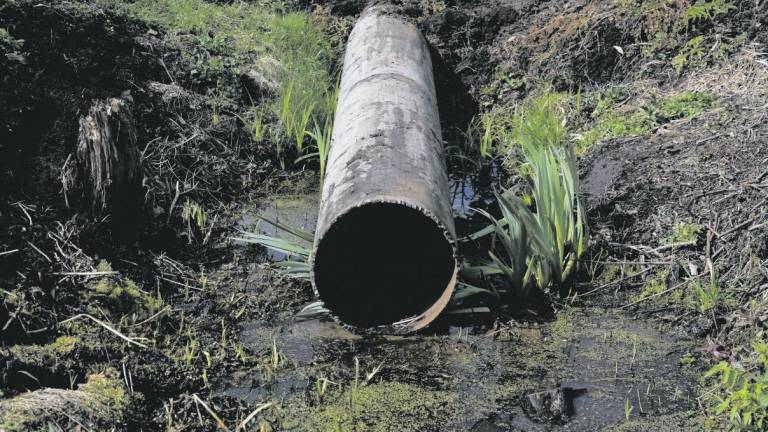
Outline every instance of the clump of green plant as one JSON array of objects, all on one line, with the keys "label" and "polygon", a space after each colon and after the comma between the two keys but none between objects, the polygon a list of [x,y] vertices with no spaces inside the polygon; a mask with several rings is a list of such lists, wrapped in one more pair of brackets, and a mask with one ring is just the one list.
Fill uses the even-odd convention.
[{"label": "clump of green plant", "polygon": [[[145,317],[153,314],[160,310],[164,305],[163,299],[144,292],[131,279],[112,276],[105,276],[91,282],[87,285],[88,289],[82,293],[88,300],[95,300],[96,303],[89,301],[92,305],[89,309],[90,314],[101,315],[100,307],[105,307],[119,315],[135,314],[136,317]],[[97,265],[97,271],[101,273],[112,273],[112,268],[105,260]]]},{"label": "clump of green plant", "polygon": [[712,411],[717,415],[726,415],[737,429],[762,430],[768,425],[768,344],[760,340],[752,345],[754,351],[753,368],[746,369],[737,363],[733,364],[723,361],[714,366],[704,374],[704,381],[711,383],[711,389],[706,399],[710,404]]},{"label": "clump of green plant", "polygon": [[314,118],[312,130],[307,132],[307,135],[312,138],[316,151],[301,157],[297,160],[317,158],[319,163],[321,183],[324,179],[327,159],[330,149],[333,133],[334,117],[340,89],[338,80],[332,91],[327,92],[325,100],[326,110],[324,119]]},{"label": "clump of green plant", "polygon": [[500,110],[492,110],[479,116],[474,117],[468,126],[465,136],[466,146],[477,153],[483,160],[492,158],[496,147],[507,141],[507,129],[506,120],[507,114]]},{"label": "clump of green plant", "polygon": [[723,300],[723,293],[719,285],[715,271],[711,268],[709,281],[706,283],[702,283],[701,278],[698,277],[693,280],[692,289],[694,296],[696,309],[701,313],[704,314],[717,308]]},{"label": "clump of green plant", "polygon": [[503,274],[514,289],[526,290],[534,285],[542,289],[559,284],[567,279],[574,271],[588,244],[588,232],[585,209],[579,196],[579,181],[574,151],[564,142],[567,132],[552,95],[545,95],[531,101],[516,115],[512,135],[522,151],[523,163],[521,170],[528,180],[531,192],[532,208],[521,199],[508,193],[496,195],[502,214],[502,219],[495,219],[490,214],[483,212],[492,222],[492,229],[485,232],[494,234],[501,247],[500,253],[488,252],[492,261],[489,265],[493,273]]},{"label": "clump of green plant", "polygon": [[658,111],[658,115],[660,119],[668,121],[679,119],[689,119],[695,117],[707,109],[711,107],[716,98],[711,94],[703,92],[699,92],[685,91],[664,101],[660,106]]},{"label": "clump of green plant", "polygon": [[[274,80],[276,99],[252,108],[254,118],[250,128],[255,143],[263,141],[268,127],[264,120],[275,119],[281,128],[269,128],[281,163],[286,145],[295,148],[300,156],[311,131],[310,126],[313,121],[321,127],[333,113],[325,102],[332,91],[332,69],[335,55],[328,38],[306,13],[294,12],[285,13],[282,2],[260,2],[254,3],[238,1],[221,4],[198,0],[98,0],[99,4],[120,10],[149,22],[161,25],[175,33],[191,33],[198,45],[184,52],[195,66],[195,72],[203,81],[230,84],[222,87],[237,87],[240,72],[252,69]],[[214,119],[220,118],[220,113],[214,112]]]},{"label": "clump of green plant", "polygon": [[591,118],[598,118],[611,110],[619,102],[627,97],[622,88],[618,87],[612,87],[599,92],[595,96],[595,106],[591,114]]},{"label": "clump of green plant", "polygon": [[206,242],[212,229],[213,228],[208,226],[208,217],[203,206],[191,199],[187,199],[182,209],[181,217],[185,224],[189,243],[191,244],[192,240],[195,236],[195,232],[199,232],[203,234],[203,242]]},{"label": "clump of green plant", "polygon": [[631,403],[628,398],[625,398],[624,405],[624,413],[625,421],[629,423],[631,415],[634,409],[633,405]]},{"label": "clump of green plant", "polygon": [[735,299],[728,290],[722,288],[718,279],[717,273],[711,261],[708,260],[707,264],[710,269],[709,277],[709,281],[702,281],[702,277],[695,277],[692,284],[691,294],[689,298],[690,307],[702,314],[712,312],[716,312],[724,308],[732,307],[735,303]]},{"label": "clump of green plant", "polygon": [[[308,247],[297,242],[288,240],[278,237],[241,231],[235,240],[240,242],[259,245],[267,248],[287,255],[289,259],[275,264],[283,269],[288,276],[303,279],[310,279],[310,266],[308,262],[310,257],[311,251]],[[314,243],[314,233],[295,228],[275,221],[264,220],[280,230],[292,235],[309,244]]]},{"label": "clump of green plant", "polygon": [[704,0],[688,6],[682,14],[682,21],[685,26],[687,26],[692,23],[711,20],[715,19],[718,15],[726,14],[736,9],[736,6],[731,2],[727,0]]},{"label": "clump of green plant", "polygon": [[5,52],[14,51],[20,49],[24,41],[13,38],[5,28],[0,28],[0,51],[7,51]]},{"label": "clump of green plant", "polygon": [[595,144],[604,140],[648,134],[661,124],[674,120],[685,118],[690,119],[697,116],[712,106],[716,98],[708,93],[686,91],[657,103],[647,104],[635,110],[622,113],[606,114],[599,117],[593,127],[582,134],[576,144],[576,152],[579,156],[584,153]]},{"label": "clump of green plant", "polygon": [[686,65],[692,60],[698,60],[702,59],[706,52],[703,46],[704,36],[700,35],[694,37],[684,44],[673,58],[672,61],[672,65],[677,73],[681,74]]},{"label": "clump of green plant", "polygon": [[314,119],[316,125],[324,125],[327,118],[332,117],[335,103],[331,106],[326,102],[332,97],[330,65],[332,57],[332,49],[324,33],[310,22],[307,16],[299,13],[291,13],[275,17],[271,24],[270,40],[278,59],[285,67],[285,76],[279,90],[277,105],[280,121],[287,137],[291,137],[298,153],[302,154],[304,139],[308,136],[310,120]]},{"label": "clump of green plant", "polygon": [[625,114],[609,114],[605,117],[599,120],[596,125],[581,136],[576,145],[576,153],[580,155],[583,154],[595,144],[601,141],[617,138],[641,135],[651,132],[656,125],[655,111],[651,108],[644,108],[636,111]]},{"label": "clump of green plant", "polygon": [[642,301],[649,298],[657,296],[664,292],[667,288],[667,281],[670,275],[669,270],[665,269],[656,274],[645,283],[641,291],[638,295],[632,297],[631,300],[634,302]]},{"label": "clump of green plant", "polygon": [[680,243],[692,242],[697,240],[704,230],[704,226],[698,224],[684,223],[680,223],[675,226],[670,234],[662,240],[662,244],[666,245]]}]

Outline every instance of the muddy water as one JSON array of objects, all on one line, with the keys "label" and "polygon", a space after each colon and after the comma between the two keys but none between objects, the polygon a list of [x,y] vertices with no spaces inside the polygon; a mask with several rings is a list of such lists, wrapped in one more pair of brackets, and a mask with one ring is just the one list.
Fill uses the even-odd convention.
[{"label": "muddy water", "polygon": [[[218,393],[254,402],[277,401],[282,408],[281,430],[358,431],[497,431],[700,430],[693,412],[696,408],[696,374],[681,365],[694,346],[684,336],[659,330],[656,323],[595,305],[561,308],[552,319],[526,324],[510,321],[492,328],[477,324],[452,322],[450,317],[433,332],[405,337],[362,338],[325,319],[285,319],[276,323],[256,320],[241,323],[240,342],[249,347],[259,347],[267,358],[274,342],[283,360],[277,370],[267,376],[263,370],[243,371],[214,384]],[[267,218],[312,231],[317,210],[317,195],[291,195],[277,199],[257,210]],[[471,207],[492,206],[492,193],[477,193],[474,179],[452,179],[453,200],[457,219],[473,226]],[[565,407],[560,413],[537,409],[526,402],[530,393],[562,391]],[[251,209],[241,222],[243,229],[256,229],[268,235],[281,235],[270,224],[258,223]],[[326,379],[332,382],[320,397],[318,383]],[[286,259],[283,254],[273,253],[269,257],[275,261]]]},{"label": "muddy water", "polygon": [[[219,384],[220,391],[228,395],[255,401],[274,400],[286,401],[288,415],[311,416],[335,431],[334,420],[345,430],[354,430],[350,419],[332,417],[319,406],[303,406],[302,399],[311,399],[314,384],[318,377],[333,378],[338,399],[327,404],[347,404],[342,393],[354,383],[356,358],[360,377],[380,368],[367,385],[372,388],[391,382],[403,383],[425,391],[423,398],[439,397],[442,405],[426,430],[471,430],[494,431],[517,430],[598,430],[610,426],[651,424],[639,430],[656,430],[658,420],[683,427],[695,405],[695,375],[680,367],[681,358],[692,348],[689,343],[662,334],[652,324],[615,312],[575,308],[560,311],[552,322],[531,326],[506,325],[490,332],[476,328],[452,327],[438,334],[368,339],[351,334],[333,322],[321,320],[295,321],[272,325],[256,322],[243,324],[242,342],[248,346],[270,346],[273,337],[286,362],[273,377],[266,379],[257,371]],[[543,419],[523,403],[527,394],[564,388],[570,411],[564,418],[554,422]],[[357,408],[368,421],[389,426],[374,430],[394,430],[399,416],[407,417],[398,404],[403,402],[396,398],[364,400]],[[631,409],[628,423],[624,408]]]}]

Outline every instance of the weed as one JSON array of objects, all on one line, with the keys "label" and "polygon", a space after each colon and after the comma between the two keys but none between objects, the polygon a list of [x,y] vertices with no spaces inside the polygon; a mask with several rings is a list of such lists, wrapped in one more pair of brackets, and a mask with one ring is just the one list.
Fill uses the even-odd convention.
[{"label": "weed", "polygon": [[715,19],[719,15],[728,13],[731,11],[736,9],[736,6],[729,1],[725,0],[704,0],[690,6],[682,13],[683,24],[687,26],[692,23],[711,20]]},{"label": "weed", "polygon": [[624,405],[624,413],[625,421],[629,422],[631,415],[631,414],[634,408],[628,398],[625,398]]},{"label": "weed", "polygon": [[8,51],[6,52],[14,51],[20,49],[24,42],[23,40],[18,40],[12,37],[7,30],[7,29],[0,27],[0,51]]},{"label": "weed", "polygon": [[281,355],[277,347],[276,340],[276,338],[273,338],[271,349],[271,363],[270,363],[273,369],[277,369],[279,367],[281,360]]},{"label": "weed", "polygon": [[521,147],[524,157],[522,171],[526,173],[530,186],[535,213],[520,199],[509,194],[497,194],[497,200],[502,211],[503,218],[498,220],[485,212],[480,212],[493,221],[490,229],[485,229],[485,233],[494,233],[502,248],[504,260],[492,251],[488,251],[492,262],[488,267],[505,276],[513,288],[526,290],[534,284],[542,289],[564,282],[575,271],[579,259],[586,250],[588,239],[585,210],[578,195],[579,181],[575,156],[571,148],[563,143],[566,133],[564,122],[556,111],[555,99],[549,94],[529,102],[515,118],[513,135],[515,140]]},{"label": "weed", "polygon": [[626,99],[626,95],[622,88],[618,87],[613,87],[597,93],[595,99],[595,107],[591,114],[591,118],[597,118],[608,112],[618,103],[622,100]]},{"label": "weed", "polygon": [[704,226],[698,224],[680,223],[675,226],[669,236],[662,239],[661,243],[665,245],[690,242],[696,241],[704,230]]},{"label": "weed", "polygon": [[197,339],[188,339],[187,343],[184,350],[182,358],[186,365],[192,365],[196,360],[198,356],[199,343]]},{"label": "weed", "polygon": [[201,379],[203,383],[203,386],[206,388],[210,387],[209,383],[208,374],[208,369],[206,368],[205,367],[202,371],[201,375]]},{"label": "weed", "polygon": [[565,95],[558,93],[547,92],[541,95],[525,102],[514,118],[514,130],[512,136],[516,143],[522,146],[523,150],[539,148],[557,148],[562,147],[567,133],[564,120],[558,112]]},{"label": "weed", "polygon": [[339,94],[339,85],[338,81],[333,90],[326,93],[326,114],[324,122],[317,118],[313,119],[313,130],[305,133],[314,140],[315,146],[317,151],[313,153],[300,157],[297,161],[317,157],[319,162],[321,183],[324,179],[327,159],[330,150],[331,140],[332,142],[334,116]]},{"label": "weed", "polygon": [[267,128],[265,121],[265,114],[264,110],[260,107],[254,107],[252,110],[253,115],[253,119],[251,123],[251,137],[252,141],[256,143],[260,143],[264,140]]},{"label": "weed", "polygon": [[718,308],[725,298],[718,282],[717,275],[714,268],[710,268],[710,275],[708,283],[702,284],[701,279],[698,277],[694,279],[692,289],[695,296],[695,302],[697,310],[703,314]]},{"label": "weed", "polygon": [[276,55],[285,68],[286,74],[279,91],[278,102],[279,118],[287,137],[291,137],[300,155],[303,150],[303,142],[311,119],[315,118],[319,124],[324,124],[326,119],[332,116],[332,112],[326,101],[331,82],[330,64],[331,60],[331,48],[323,33],[309,21],[305,14],[291,13],[275,17],[270,23],[270,40]]},{"label": "weed", "polygon": [[659,108],[658,115],[661,120],[669,121],[679,119],[689,119],[695,117],[710,107],[716,99],[710,93],[685,91],[664,101]]},{"label": "weed", "polygon": [[667,283],[669,276],[669,270],[666,269],[661,271],[648,280],[644,285],[643,288],[639,294],[631,298],[632,302],[638,302],[658,295],[663,292],[668,288]]},{"label": "weed", "polygon": [[490,157],[493,143],[494,139],[494,124],[493,117],[489,115],[482,116],[483,134],[480,140],[479,151],[481,158],[486,158]]},{"label": "weed", "polygon": [[722,415],[727,414],[728,419],[739,429],[763,430],[768,423],[768,369],[768,345],[764,342],[760,341],[753,344],[755,368],[745,369],[737,363],[731,364],[724,361],[714,366],[704,374],[704,380],[712,383],[712,390],[706,400],[713,406],[713,410],[716,415]]},{"label": "weed", "polygon": [[322,399],[325,395],[329,385],[332,384],[336,384],[331,381],[325,378],[317,378],[315,381],[315,391],[317,395],[318,401],[322,401]]},{"label": "weed", "polygon": [[209,236],[207,235],[213,227],[208,227],[207,223],[208,219],[207,214],[202,206],[193,200],[187,198],[182,209],[182,219],[186,225],[186,229],[189,243],[191,244],[196,232],[202,233],[205,240]]},{"label": "weed", "polygon": [[632,111],[619,114],[605,114],[599,117],[595,125],[581,135],[576,144],[576,153],[579,155],[583,154],[595,144],[604,140],[648,134],[661,124],[678,119],[690,119],[696,117],[710,107],[716,98],[708,93],[694,92],[684,92],[662,101],[658,104],[649,104]]},{"label": "weed", "polygon": [[596,126],[584,133],[578,141],[576,147],[576,153],[580,155],[585,153],[589,149],[598,142],[610,139],[631,136],[648,134],[656,125],[655,112],[651,109],[641,109],[628,114],[610,114],[606,117],[599,120]]},{"label": "weed", "polygon": [[[288,261],[299,268],[306,269],[301,264],[307,265],[311,250],[307,247],[297,243],[277,237],[257,234],[241,231],[240,233],[241,237],[236,237],[235,241],[260,245],[284,254],[297,257],[302,259],[302,261]],[[282,224],[278,222],[265,220],[267,222],[273,225],[280,230],[291,234],[308,243],[313,243],[314,239],[314,233],[305,231]]]},{"label": "weed", "polygon": [[467,150],[477,154],[482,160],[489,159],[493,156],[494,146],[502,143],[506,141],[507,127],[505,123],[506,113],[500,110],[493,110],[475,117],[470,121],[464,134],[464,145]]},{"label": "weed", "polygon": [[690,60],[697,60],[702,59],[706,52],[701,44],[704,42],[704,36],[699,35],[691,39],[682,46],[675,57],[674,56],[671,62],[678,75],[682,73],[683,69]]}]

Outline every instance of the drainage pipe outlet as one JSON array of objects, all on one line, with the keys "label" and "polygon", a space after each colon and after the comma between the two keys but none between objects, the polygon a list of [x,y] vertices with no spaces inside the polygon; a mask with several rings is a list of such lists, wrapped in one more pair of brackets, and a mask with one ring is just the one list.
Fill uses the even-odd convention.
[{"label": "drainage pipe outlet", "polygon": [[452,295],[458,272],[455,247],[455,236],[430,54],[426,41],[415,26],[379,7],[365,10],[351,33],[347,47],[332,141],[323,188],[312,260],[312,276],[314,289],[335,318],[344,324],[359,328],[383,327],[396,332],[410,332],[424,327],[442,311]]}]

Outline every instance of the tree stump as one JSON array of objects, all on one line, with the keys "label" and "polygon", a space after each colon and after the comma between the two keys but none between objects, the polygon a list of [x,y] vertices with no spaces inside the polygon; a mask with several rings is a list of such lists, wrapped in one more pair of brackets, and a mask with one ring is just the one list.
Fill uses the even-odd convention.
[{"label": "tree stump", "polygon": [[141,203],[141,192],[142,172],[140,164],[140,155],[137,145],[136,125],[127,101],[119,98],[111,98],[104,101],[95,101],[89,111],[88,115],[80,118],[77,151],[78,178],[85,196],[91,203],[93,210],[99,213],[109,212],[116,217],[127,211],[135,211],[135,207]]}]

